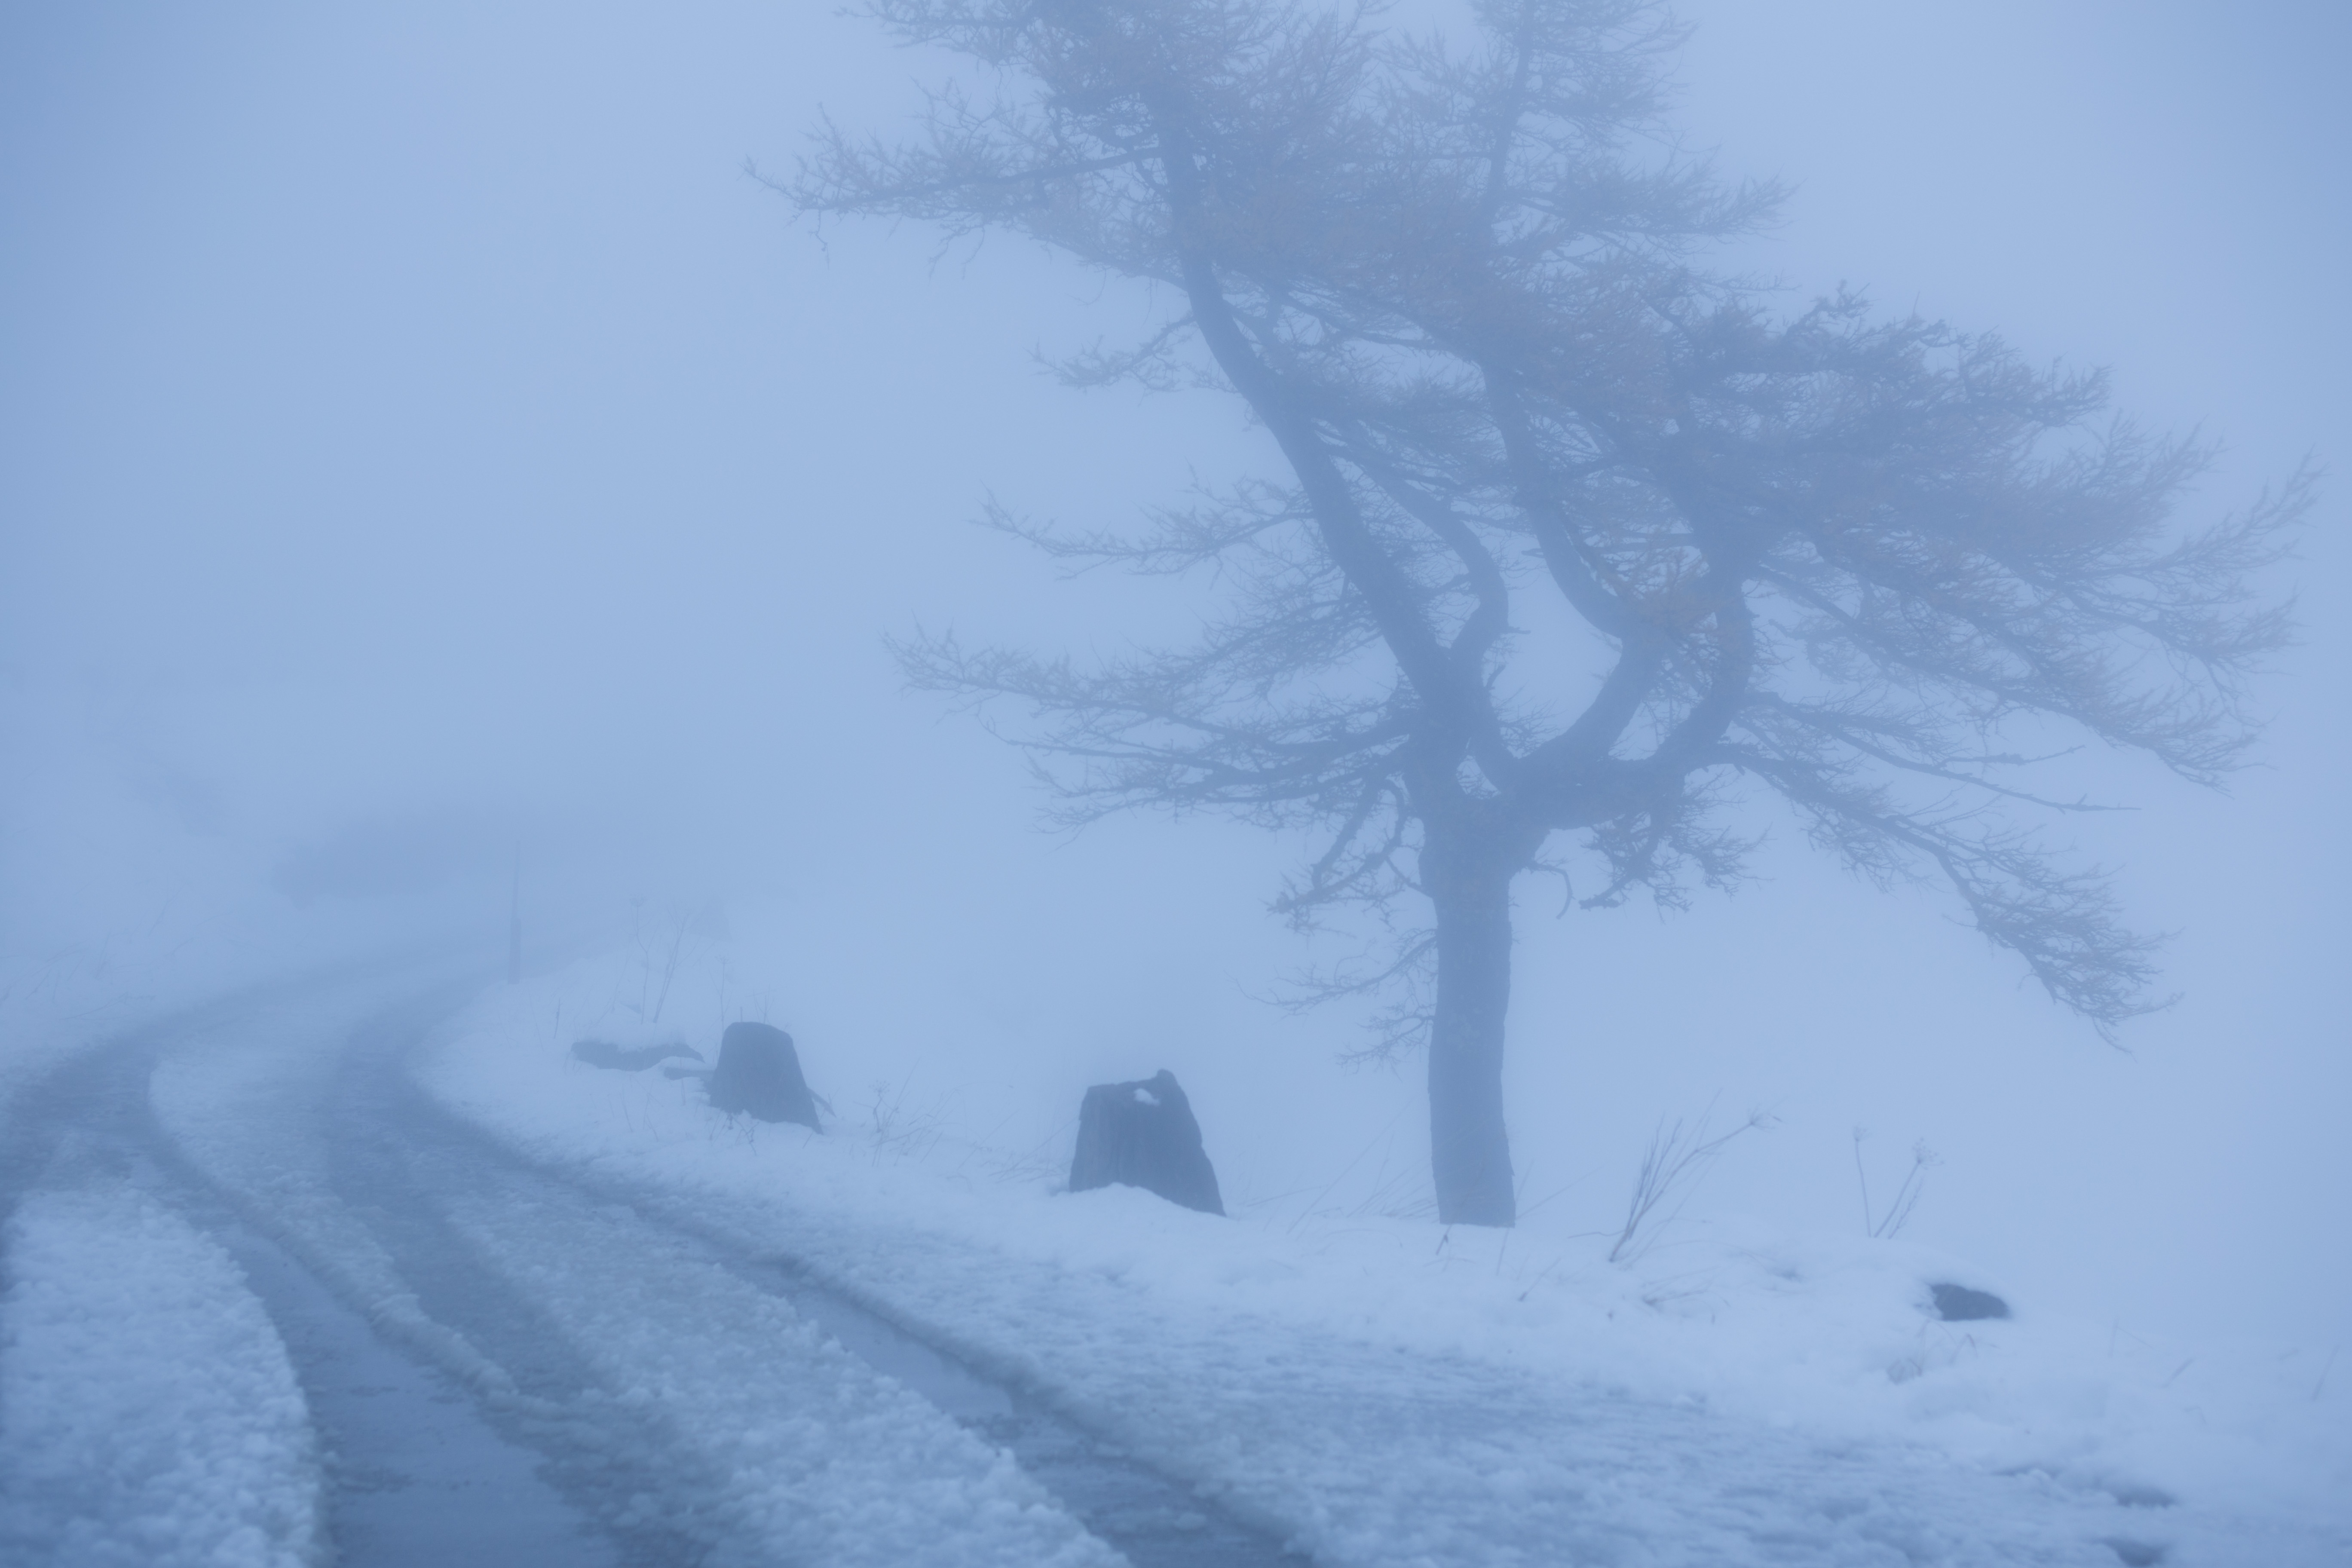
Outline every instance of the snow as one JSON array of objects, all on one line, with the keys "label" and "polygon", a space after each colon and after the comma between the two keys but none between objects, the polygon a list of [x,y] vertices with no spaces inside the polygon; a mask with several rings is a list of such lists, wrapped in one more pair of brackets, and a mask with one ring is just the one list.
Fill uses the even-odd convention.
[{"label": "snow", "polygon": [[320,1468],[302,1393],[268,1316],[228,1254],[153,1199],[116,1182],[39,1193],[20,1205],[7,1231],[9,1289],[0,1306],[0,1557],[82,1568],[297,1568],[324,1561]]},{"label": "snow", "polygon": [[[1329,1568],[1571,1564],[2345,1564],[2352,1561],[2352,1436],[2328,1356],[2254,1344],[2173,1344],[2054,1315],[1963,1260],[1905,1242],[1791,1231],[1666,1204],[1629,1259],[1540,1209],[1515,1232],[1438,1228],[1393,1198],[1329,1201],[1338,1178],[1281,1199],[1243,1194],[1233,1220],[1187,1211],[1135,1190],[1059,1191],[1078,1079],[1024,1121],[970,1083],[969,1041],[794,1031],[812,1087],[839,1095],[824,1136],[711,1111],[700,1078],[594,1068],[570,1054],[576,1037],[714,1048],[744,997],[790,999],[771,950],[714,941],[648,978],[643,954],[605,958],[483,996],[436,1036],[415,1069],[438,1102],[564,1183],[491,1161],[415,1159],[407,1182],[455,1257],[585,1373],[572,1393],[517,1384],[498,1322],[450,1311],[449,1278],[420,1286],[413,1234],[384,1219],[330,1116],[354,1020],[415,1001],[419,980],[393,973],[238,1008],[171,1037],[150,1096],[167,1140],[246,1214],[408,1352],[460,1376],[491,1406],[593,1445],[638,1445],[644,1517],[722,1563],[1107,1565],[1118,1561],[1009,1456],[864,1362],[682,1230],[799,1262],[820,1282],[1032,1395]],[[300,1563],[325,1552],[318,1445],[284,1346],[228,1255],[168,1208],[86,1158],[58,1163],[10,1225],[0,1338],[0,1556],[75,1563]],[[2009,1297],[2012,1319],[1938,1321],[1929,1287],[1946,1281]],[[1302,1129],[1302,1168],[1327,1154]]]},{"label": "snow", "polygon": [[[1532,1218],[1515,1232],[1448,1230],[1378,1211],[1328,1213],[1312,1198],[1202,1216],[1129,1189],[1057,1193],[1058,1147],[995,1142],[952,1093],[967,1071],[954,1041],[798,1038],[813,1088],[888,1080],[900,1089],[824,1135],[722,1117],[701,1103],[698,1081],[590,1068],[567,1054],[574,1034],[677,1033],[708,1051],[729,1018],[722,996],[755,994],[766,954],[742,942],[698,956],[719,978],[664,974],[677,1005],[649,1020],[625,954],[488,996],[445,1033],[419,1072],[439,1100],[530,1159],[577,1171],[750,1247],[792,1254],[827,1283],[996,1374],[1015,1379],[1145,1458],[1332,1565],[1801,1563],[2305,1564],[2352,1563],[2352,1432],[2323,1357],[2258,1346],[2165,1344],[2020,1304],[2014,1319],[1946,1324],[1929,1314],[1931,1281],[2000,1290],[1963,1261],[1908,1244],[1683,1217],[1628,1265],[1605,1262],[1611,1242]],[[911,1122],[892,1105],[931,1104]]]},{"label": "snow", "polygon": [[[534,1414],[577,1443],[643,1445],[637,1461],[661,1486],[615,1521],[625,1530],[652,1519],[691,1538],[708,1564],[815,1562],[844,1568],[924,1562],[973,1568],[1109,1568],[1118,1561],[1003,1454],[833,1342],[775,1295],[743,1281],[632,1215],[573,1200],[527,1175],[462,1169],[425,1193],[477,1268],[492,1271],[593,1373],[593,1385],[551,1408],[545,1393],[523,1388],[466,1330],[428,1311],[406,1269],[372,1227],[368,1202],[339,1190],[326,1107],[352,1016],[366,1014],[365,997],[339,993],[245,1019],[234,1033],[167,1053],[153,1079],[152,1099],[165,1133],[186,1157],[396,1343],[463,1378],[501,1408]],[[415,1173],[433,1184],[431,1161]]]},{"label": "snow", "polygon": [[530,1297],[604,1376],[604,1396],[667,1437],[665,1462],[687,1494],[709,1491],[702,1526],[717,1547],[706,1561],[892,1565],[925,1562],[1011,1568],[1113,1568],[1121,1559],[1090,1536],[1010,1460],[842,1349],[779,1299],[681,1249],[658,1247],[632,1218],[519,1202],[496,1192],[457,1202],[451,1215],[460,1233]]},{"label": "snow", "polygon": [[427,1312],[382,1243],[335,1195],[329,1174],[331,1127],[318,1115],[336,1068],[340,1047],[354,1018],[415,981],[401,978],[257,1006],[241,1014],[233,1027],[163,1054],[150,1081],[150,1100],[162,1130],[183,1155],[241,1205],[247,1215],[364,1316],[385,1337],[483,1392],[501,1393],[509,1383],[503,1371],[459,1333]]}]

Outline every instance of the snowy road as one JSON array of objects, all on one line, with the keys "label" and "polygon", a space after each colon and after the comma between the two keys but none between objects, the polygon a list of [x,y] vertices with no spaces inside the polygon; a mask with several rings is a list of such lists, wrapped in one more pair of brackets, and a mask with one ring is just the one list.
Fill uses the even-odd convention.
[{"label": "snowy road", "polygon": [[[5,1542],[33,1556],[73,1563],[1239,1563],[1276,1561],[1274,1545],[1040,1409],[761,1258],[695,1237],[520,1163],[436,1109],[404,1076],[404,1055],[467,991],[409,982],[332,985],[197,1014],[82,1058],[20,1105],[8,1146],[15,1303],[10,1384]],[[275,1404],[260,1421],[252,1388],[170,1394],[188,1318],[218,1321]],[[81,1257],[52,1255],[111,1234],[117,1247]],[[121,1460],[141,1434],[158,1454]]]},{"label": "snowy road", "polygon": [[1917,1444],[1858,1440],[1580,1374],[1514,1352],[1436,1348],[1309,1289],[1339,1255],[1112,1192],[1077,1202],[883,1168],[844,1140],[742,1136],[656,1075],[595,1074],[505,1020],[546,1000],[523,993],[469,1010],[470,985],[410,973],[290,985],[189,1014],[82,1055],[15,1103],[0,1163],[8,1286],[0,1350],[0,1559],[77,1564],[1135,1564],[1243,1568],[1305,1558],[1332,1568],[1680,1564],[2322,1564],[2346,1562],[2343,1534],[2196,1507],[2095,1466],[1984,1466]]}]

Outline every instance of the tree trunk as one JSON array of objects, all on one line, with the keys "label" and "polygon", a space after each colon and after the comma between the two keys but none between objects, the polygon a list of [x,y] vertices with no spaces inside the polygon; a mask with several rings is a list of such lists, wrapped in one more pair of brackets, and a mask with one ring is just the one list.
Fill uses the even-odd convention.
[{"label": "tree trunk", "polygon": [[1513,939],[1510,907],[1511,872],[1490,867],[1455,869],[1426,852],[1422,858],[1424,884],[1435,903],[1438,971],[1434,1014],[1429,1047],[1429,1091],[1433,1184],[1441,1223],[1512,1226],[1516,1219],[1516,1194],[1504,1109],[1502,1077]]}]

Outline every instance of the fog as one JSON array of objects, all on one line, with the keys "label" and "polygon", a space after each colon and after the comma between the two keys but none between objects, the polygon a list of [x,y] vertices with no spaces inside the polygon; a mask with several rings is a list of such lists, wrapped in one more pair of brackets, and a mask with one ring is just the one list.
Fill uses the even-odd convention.
[{"label": "fog", "polygon": [[[1351,1016],[1289,1016],[1252,998],[1317,953],[1265,910],[1299,845],[1204,817],[1046,833],[1019,755],[940,701],[906,692],[884,638],[927,627],[1084,654],[1192,624],[1186,591],[1055,574],[972,519],[989,497],[1037,517],[1112,524],[1202,479],[1268,470],[1271,446],[1219,395],[1067,391],[1037,361],[1149,321],[1153,302],[1015,243],[949,248],[917,229],[803,224],[748,170],[789,170],[821,108],[853,128],[887,130],[943,68],[820,6],[416,5],[391,7],[16,6],[0,22],[1,933],[12,974],[126,986],[187,952],[233,981],[303,953],[455,929],[496,961],[515,853],[534,957],[625,927],[632,909],[768,910],[807,955],[789,1011],[803,1038],[891,1028],[966,1040],[980,1069],[1040,1096],[1170,1066],[1185,1078],[1243,1197],[1336,1180],[1366,1145],[1419,1136],[1416,1068],[1344,1070]],[[1769,1109],[1780,1124],[1727,1158],[1698,1202],[1796,1227],[1855,1226],[1852,1128],[1890,1171],[1914,1139],[1942,1156],[1911,1231],[2041,1301],[2151,1331],[2351,1339],[2352,1080],[2340,1003],[2351,557],[2337,527],[2352,414],[2347,16],[2329,5],[1710,0],[1691,5],[1681,123],[1729,170],[1794,182],[1785,223],[1742,258],[1799,301],[1851,280],[1885,305],[2004,331],[2033,359],[2112,365],[2121,410],[2228,443],[2194,510],[2218,516],[2312,455],[2335,474],[2292,574],[2304,635],[2260,689],[2268,738],[2228,795],[2201,792],[2132,757],[2082,755],[2068,784],[2138,809],[2075,827],[2143,927],[2175,932],[2166,975],[2183,1000],[2105,1046],[1924,890],[1885,896],[1839,872],[1761,801],[1759,881],[1669,919],[1635,905],[1554,918],[1541,889],[1523,894],[1509,1091],[1526,1194],[1609,1211],[1660,1117]]]}]

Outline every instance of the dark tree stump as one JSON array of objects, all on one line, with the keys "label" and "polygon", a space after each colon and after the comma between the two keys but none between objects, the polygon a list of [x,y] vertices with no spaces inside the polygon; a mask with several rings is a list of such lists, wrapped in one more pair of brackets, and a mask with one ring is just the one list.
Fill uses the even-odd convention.
[{"label": "dark tree stump", "polygon": [[1218,1184],[1187,1099],[1172,1074],[1163,1069],[1150,1080],[1090,1087],[1085,1095],[1068,1186],[1074,1193],[1116,1184],[1141,1187],[1187,1208],[1223,1215]]},{"label": "dark tree stump", "polygon": [[1966,1321],[2011,1318],[2012,1312],[2007,1302],[1997,1295],[1950,1282],[1933,1282],[1929,1287],[1932,1301],[1938,1317],[1945,1321]]},{"label": "dark tree stump", "polygon": [[743,1112],[756,1119],[774,1122],[793,1122],[823,1131],[814,1100],[803,1077],[792,1037],[782,1030],[761,1023],[739,1022],[729,1026],[723,1035],[718,1061],[708,1080],[709,1103],[725,1112]]},{"label": "dark tree stump", "polygon": [[701,1054],[682,1044],[672,1044],[631,1048],[601,1039],[586,1038],[575,1042],[571,1054],[577,1059],[595,1067],[634,1071],[647,1068],[667,1058],[681,1057],[701,1061]]}]

